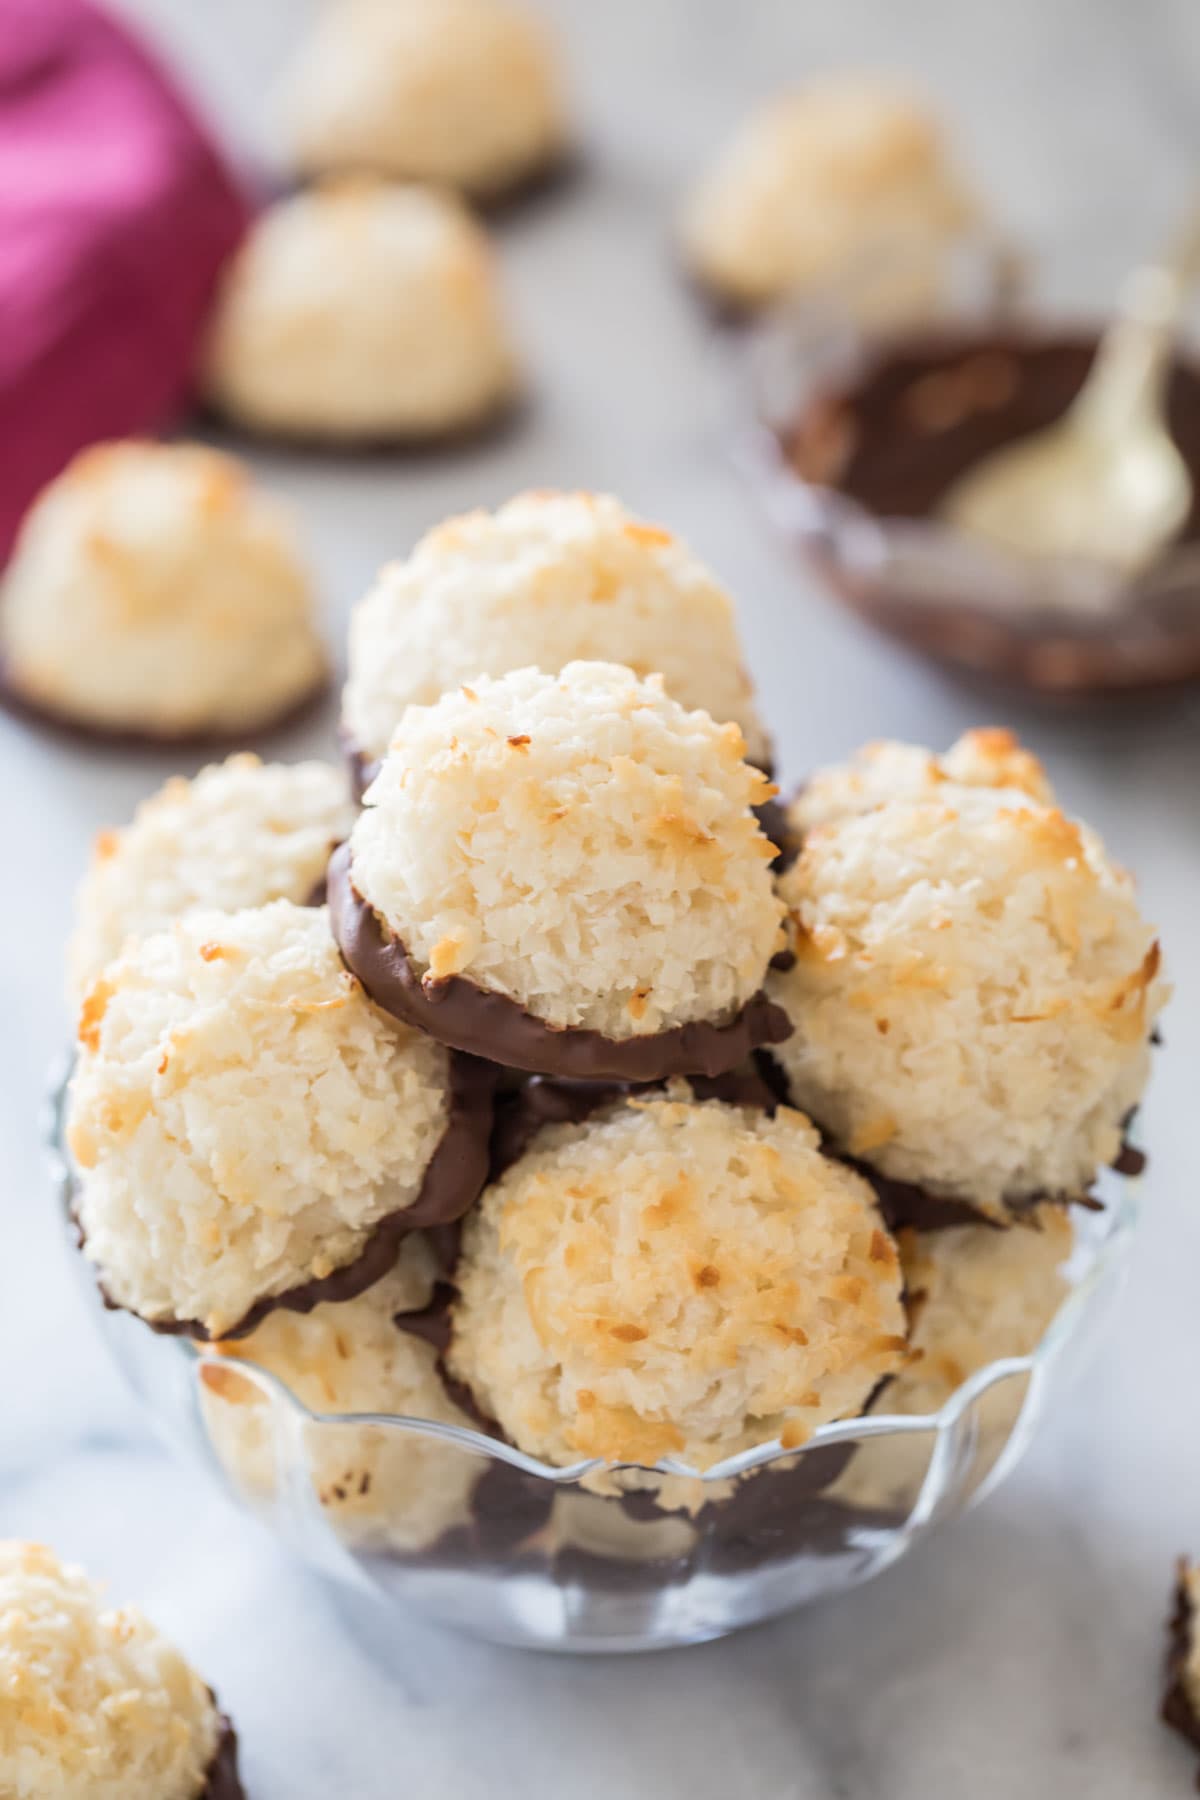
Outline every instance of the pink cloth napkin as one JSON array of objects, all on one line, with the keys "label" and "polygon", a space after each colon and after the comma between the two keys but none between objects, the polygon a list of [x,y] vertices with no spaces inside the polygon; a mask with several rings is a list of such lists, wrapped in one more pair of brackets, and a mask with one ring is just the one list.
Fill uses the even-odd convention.
[{"label": "pink cloth napkin", "polygon": [[84,0],[0,0],[0,558],[6,556],[23,512],[38,491],[89,441],[159,430],[176,419],[186,401],[204,324],[220,270],[247,227],[248,203],[191,108],[127,28]]}]

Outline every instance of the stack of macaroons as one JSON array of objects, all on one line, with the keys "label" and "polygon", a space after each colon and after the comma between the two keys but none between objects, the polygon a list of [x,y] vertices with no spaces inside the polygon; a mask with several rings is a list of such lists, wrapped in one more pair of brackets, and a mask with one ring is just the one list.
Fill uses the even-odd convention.
[{"label": "stack of macaroons", "polygon": [[107,1609],[100,1589],[43,1545],[0,1539],[0,1792],[9,1800],[245,1800],[238,1774],[236,1735],[203,1680],[143,1616],[131,1607]]},{"label": "stack of macaroons", "polygon": [[[726,594],[680,544],[605,498],[547,493],[448,523],[382,577],[356,618],[343,730],[376,770],[357,813],[326,766],[267,767],[244,757],[170,786],[103,846],[81,892],[71,964],[82,1007],[68,1122],[79,1233],[110,1303],[211,1344],[202,1404],[219,1459],[244,1494],[269,1501],[282,1475],[274,1409],[295,1397],[315,1491],[330,1522],[354,1546],[419,1556],[479,1528],[486,1463],[452,1442],[453,1428],[482,1427],[557,1469],[588,1462],[589,1502],[641,1485],[626,1525],[722,1503],[730,1460],[771,1441],[797,1451],[825,1424],[865,1412],[935,1413],[986,1362],[1032,1352],[1059,1304],[1072,1235],[1066,1209],[1121,1152],[1126,1120],[1140,1098],[1163,987],[1154,935],[1095,835],[1062,815],[1039,763],[1005,731],[970,732],[944,754],[888,742],[813,776],[789,809],[798,857],[781,875],[754,811],[773,791],[760,766],[769,758]],[[848,1505],[895,1503],[895,1484],[856,1454],[834,1494]],[[428,1421],[435,1435],[349,1420],[365,1413]]]}]

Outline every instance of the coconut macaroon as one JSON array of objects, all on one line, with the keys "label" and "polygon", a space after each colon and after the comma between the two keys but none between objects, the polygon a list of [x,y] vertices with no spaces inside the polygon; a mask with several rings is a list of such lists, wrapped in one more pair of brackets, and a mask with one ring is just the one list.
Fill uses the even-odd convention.
[{"label": "coconut macaroon", "polygon": [[666,1094],[622,1098],[582,1123],[550,1127],[485,1195],[464,1226],[447,1366],[519,1449],[561,1466],[588,1457],[647,1464],[671,1456],[700,1469],[775,1437],[796,1448],[822,1423],[859,1411],[879,1379],[896,1368],[905,1349],[898,1255],[865,1180],[821,1153],[817,1131],[804,1116],[784,1107],[774,1113],[693,1099],[683,1082]]},{"label": "coconut macaroon", "polygon": [[1195,1747],[1200,1750],[1200,1629],[1196,1626],[1200,1612],[1200,1564],[1181,1558],[1177,1566],[1173,1610],[1169,1625],[1168,1651],[1166,1661],[1166,1683],[1161,1712],[1162,1719]]},{"label": "coconut macaroon", "polygon": [[660,676],[641,681],[628,669],[605,663],[570,663],[555,677],[530,668],[475,682],[403,715],[347,845],[330,863],[330,918],[346,961],[381,1005],[451,1044],[516,1068],[565,1076],[652,1080],[674,1073],[718,1074],[788,1027],[760,992],[770,958],[779,946],[782,911],[767,867],[774,853],[750,809],[771,790],[763,774],[744,763],[740,729],[685,710],[665,694]]},{"label": "coconut macaroon", "polygon": [[232,422],[249,431],[284,438],[353,445],[456,436],[487,425],[515,396],[517,368],[501,309],[492,254],[485,232],[452,196],[433,190],[356,178],[323,185],[277,202],[262,214],[226,273],[210,336],[205,379],[209,401]]},{"label": "coconut macaroon", "polygon": [[0,1791],[10,1800],[242,1800],[234,1735],[204,1682],[173,1646],[134,1608],[107,1608],[101,1589],[43,1545],[0,1539]]},{"label": "coconut macaroon", "polygon": [[1042,763],[1007,728],[975,728],[960,736],[944,754],[893,740],[877,740],[858,749],[847,762],[818,769],[802,786],[785,811],[789,830],[798,840],[820,824],[897,799],[937,798],[944,783],[1018,790],[1042,804],[1053,805],[1056,798]]},{"label": "coconut macaroon", "polygon": [[266,764],[244,752],[202,770],[192,781],[175,776],[140,806],[128,827],[100,832],[75,902],[75,928],[68,947],[69,984],[76,1003],[130,937],[143,937],[164,928],[194,905],[232,911],[284,898],[306,905],[322,897],[326,866],[332,849],[347,836],[355,817],[344,774],[326,763]]},{"label": "coconut macaroon", "polygon": [[[900,1230],[898,1238],[909,1322],[909,1354],[899,1372],[881,1388],[870,1409],[875,1415],[936,1416],[968,1380],[992,1363],[1034,1354],[1070,1289],[1064,1267],[1073,1249],[1073,1229],[1066,1210],[1047,1203],[1006,1231],[983,1223],[930,1231]],[[909,1511],[917,1502],[934,1447],[933,1433],[892,1433],[861,1441],[830,1496],[855,1508]],[[1013,1372],[999,1377],[972,1402],[975,1437],[972,1471],[975,1482],[985,1478],[1008,1443],[1029,1389],[1026,1376]]]},{"label": "coconut macaroon", "polygon": [[543,23],[523,7],[498,0],[328,0],[288,71],[282,107],[294,165],[307,176],[363,170],[395,178],[433,182],[488,200],[525,184],[561,159],[566,143],[565,114],[556,57]]},{"label": "coconut macaroon", "polygon": [[690,196],[682,221],[683,250],[692,271],[719,300],[739,310],[757,309],[792,293],[840,279],[885,252],[901,253],[909,273],[905,282],[874,269],[873,302],[889,299],[892,313],[905,312],[937,291],[932,273],[918,268],[917,250],[933,255],[960,235],[975,216],[975,206],[951,160],[936,120],[910,96],[879,79],[837,76],[761,105],[726,147]]},{"label": "coconut macaroon", "polygon": [[[291,1469],[276,1467],[275,1410],[289,1403],[242,1371],[246,1364],[268,1372],[314,1415],[388,1413],[473,1429],[473,1421],[451,1402],[437,1370],[433,1347],[396,1327],[395,1316],[427,1305],[437,1276],[436,1262],[421,1233],[405,1238],[395,1268],[361,1296],[345,1303],[318,1305],[308,1316],[276,1311],[245,1338],[213,1346],[229,1366],[206,1365],[202,1372],[202,1408],[215,1449],[230,1479],[249,1499],[269,1498]],[[411,1551],[426,1546],[467,1517],[469,1496],[483,1469],[478,1457],[438,1439],[395,1427],[341,1424],[324,1416],[304,1425],[304,1452],[318,1499],[339,1536],[357,1546],[376,1545]],[[295,1435],[278,1438],[294,1454]]]},{"label": "coconut macaroon", "polygon": [[774,971],[767,989],[793,1020],[795,1034],[774,1052],[795,1103],[809,1110],[841,1151],[862,1159],[883,1175],[1002,1220],[1035,1198],[1078,1198],[1121,1149],[1123,1123],[1146,1085],[1152,1025],[1166,997],[1153,928],[1140,916],[1130,879],[1112,864],[1094,833],[1016,789],[974,788],[946,781],[932,798],[902,799],[830,821],[808,835],[801,856],[779,883],[791,913],[795,960],[790,968]]},{"label": "coconut macaroon", "polygon": [[127,442],[86,449],[42,494],[24,522],[7,575],[0,618],[0,650],[5,684],[13,700],[58,720],[104,733],[166,739],[233,735],[274,725],[314,695],[327,679],[327,664],[317,632],[310,580],[287,515],[254,487],[243,464],[200,445]]},{"label": "coconut macaroon", "polygon": [[898,1237],[910,1324],[910,1359],[880,1395],[875,1411],[910,1415],[936,1413],[965,1381],[990,1362],[1033,1353],[1069,1291],[1063,1268],[1073,1249],[1073,1230],[1068,1213],[1052,1205],[1041,1205],[1011,1230],[1001,1231],[986,1223],[932,1231],[901,1230]]},{"label": "coconut macaroon", "polygon": [[619,660],[640,676],[662,673],[668,693],[688,709],[702,708],[720,723],[733,719],[742,730],[750,760],[765,768],[772,754],[744,666],[731,598],[711,573],[672,533],[634,517],[614,498],[586,493],[535,492],[518,496],[494,513],[479,510],[443,523],[426,535],[406,561],[387,566],[351,618],[348,679],[343,698],[343,732],[349,744],[368,763],[381,758],[405,706],[433,704],[443,692],[483,674],[496,676],[531,665],[553,674],[575,660]]},{"label": "coconut macaroon", "polygon": [[454,1220],[473,1202],[484,1180],[491,1106],[483,1073],[375,1009],[338,959],[324,910],[283,901],[235,913],[192,910],[171,929],[134,942],[86,994],[79,1021],[79,1057],[68,1102],[68,1141],[80,1175],[75,1211],[85,1247],[109,1299],[159,1327],[209,1337],[240,1335],[278,1304],[305,1311],[319,1300],[354,1297],[391,1268],[404,1229]]}]

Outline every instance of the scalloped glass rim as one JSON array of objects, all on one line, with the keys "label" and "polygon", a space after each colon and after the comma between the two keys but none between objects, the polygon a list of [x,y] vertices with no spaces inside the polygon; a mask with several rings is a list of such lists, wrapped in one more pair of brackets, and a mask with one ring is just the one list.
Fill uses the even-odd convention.
[{"label": "scalloped glass rim", "polygon": [[[297,1426],[367,1427],[440,1439],[493,1461],[500,1461],[556,1486],[571,1486],[593,1471],[614,1468],[719,1483],[786,1459],[792,1465],[810,1453],[848,1441],[932,1432],[949,1440],[959,1420],[989,1388],[1014,1376],[1028,1376],[1032,1390],[1073,1339],[1098,1290],[1122,1268],[1140,1214],[1131,1179],[1106,1173],[1119,1193],[1102,1213],[1086,1213],[1095,1233],[1094,1244],[1077,1243],[1067,1267],[1084,1257],[1086,1264],[1034,1352],[996,1360],[974,1372],[936,1414],[863,1414],[821,1426],[799,1447],[785,1448],[777,1437],[700,1470],[677,1458],[665,1458],[653,1465],[630,1463],[607,1465],[602,1458],[584,1459],[567,1466],[550,1465],[480,1431],[401,1414],[320,1412],[307,1407],[281,1379],[249,1358],[238,1357],[236,1371],[288,1408]],[[73,1234],[70,1205],[75,1178],[62,1131],[71,1057],[54,1067],[44,1114],[44,1136],[55,1191],[67,1230]],[[201,1375],[206,1368],[228,1370],[229,1361],[187,1337],[160,1337],[159,1343]],[[981,1493],[994,1488],[1014,1458],[1015,1434],[982,1485]]]}]

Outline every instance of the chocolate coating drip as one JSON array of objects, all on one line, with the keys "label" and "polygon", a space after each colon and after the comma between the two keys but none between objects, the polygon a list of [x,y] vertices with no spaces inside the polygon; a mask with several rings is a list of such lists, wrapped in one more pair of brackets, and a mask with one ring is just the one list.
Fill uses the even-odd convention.
[{"label": "chocolate coating drip", "polygon": [[548,1077],[534,1076],[515,1092],[503,1096],[497,1101],[492,1142],[492,1180],[497,1179],[523,1155],[543,1127],[554,1124],[583,1122],[603,1106],[632,1091],[629,1086],[617,1083],[582,1082],[574,1083],[555,1081]]},{"label": "chocolate coating drip", "polygon": [[[662,1084],[558,1081],[546,1076],[533,1076],[514,1091],[497,1099],[492,1145],[492,1180],[496,1180],[526,1152],[542,1127],[554,1124],[583,1122],[605,1106],[631,1093],[646,1094],[665,1091]],[[730,1105],[753,1107],[773,1113],[779,1101],[754,1064],[715,1077],[693,1076],[688,1083],[697,1100],[718,1100]]]},{"label": "chocolate coating drip", "polygon": [[353,799],[360,804],[366,791],[381,768],[381,759],[371,756],[360,747],[343,723],[338,729],[338,740],[345,760],[349,783]]},{"label": "chocolate coating drip", "polygon": [[352,884],[349,846],[343,845],[331,859],[328,876],[330,920],[345,962],[375,1001],[394,1016],[446,1044],[511,1068],[585,1081],[655,1082],[677,1074],[720,1075],[737,1067],[757,1046],[784,1041],[792,1029],[785,1013],[759,991],[726,1026],[697,1021],[645,1036],[614,1040],[595,1030],[547,1025],[507,995],[487,991],[465,977],[421,978],[402,943],[391,935]]},{"label": "chocolate coating drip", "polygon": [[[477,1059],[452,1053],[450,1063],[449,1109],[443,1135],[427,1167],[418,1194],[408,1206],[387,1215],[374,1226],[357,1258],[326,1276],[310,1279],[256,1302],[238,1322],[216,1334],[219,1341],[245,1337],[272,1312],[279,1308],[305,1314],[321,1303],[348,1301],[365,1292],[393,1268],[403,1236],[412,1229],[447,1228],[460,1218],[476,1200],[488,1178],[495,1070]],[[213,1335],[203,1323],[194,1320],[146,1319],[148,1326],[161,1335],[185,1335],[200,1341],[212,1341]],[[98,1276],[98,1283],[105,1306],[111,1310],[130,1310],[114,1299]],[[81,1249],[86,1236],[75,1215]]]},{"label": "chocolate coating drip", "polygon": [[867,1180],[875,1191],[881,1212],[888,1227],[893,1232],[907,1226],[922,1232],[931,1232],[966,1225],[981,1225],[1003,1230],[1001,1222],[985,1214],[967,1200],[936,1195],[920,1185],[898,1181],[885,1176],[859,1160],[848,1156],[839,1156],[840,1160],[853,1168]]},{"label": "chocolate coating drip", "polygon": [[[1200,1750],[1200,1722],[1185,1685],[1184,1675],[1191,1648],[1195,1614],[1186,1583],[1188,1568],[1187,1559],[1181,1558],[1178,1563],[1172,1613],[1168,1623],[1168,1643],[1164,1669],[1165,1688],[1160,1711],[1162,1721]],[[1196,1785],[1200,1789],[1200,1773]]]},{"label": "chocolate coating drip", "polygon": [[227,1716],[220,1715],[221,1735],[198,1800],[246,1800],[238,1769],[238,1745],[236,1731]]},{"label": "chocolate coating drip", "polygon": [[484,1435],[507,1441],[495,1420],[481,1408],[470,1387],[450,1372],[446,1361],[453,1338],[452,1309],[458,1292],[451,1272],[447,1279],[436,1284],[428,1303],[423,1308],[393,1314],[393,1322],[397,1329],[429,1345],[435,1352],[437,1374],[447,1396]]}]

